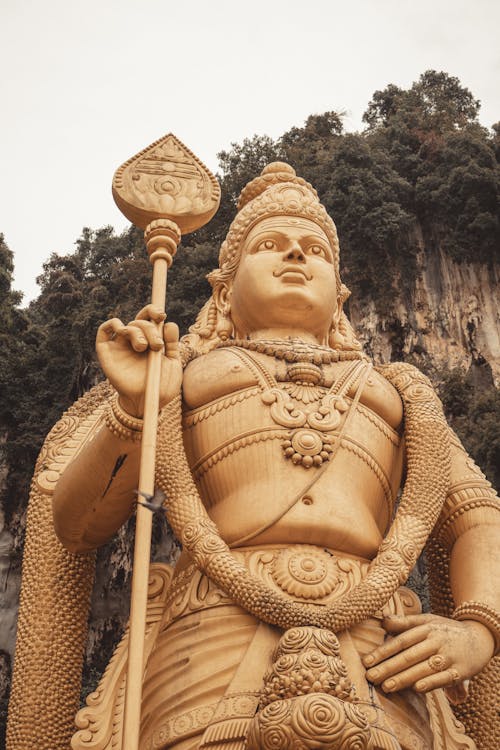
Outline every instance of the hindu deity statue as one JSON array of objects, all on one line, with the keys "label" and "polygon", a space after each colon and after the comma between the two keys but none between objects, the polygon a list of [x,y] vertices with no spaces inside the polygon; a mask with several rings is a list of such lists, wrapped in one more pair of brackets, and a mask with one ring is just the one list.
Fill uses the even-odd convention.
[{"label": "hindu deity statue", "polygon": [[[500,647],[499,506],[495,493],[445,422],[441,406],[428,379],[408,363],[374,366],[361,347],[342,308],[349,292],[340,279],[338,233],[314,189],[285,164],[273,163],[243,189],[235,218],[220,251],[219,267],[208,276],[213,292],[188,334],[179,341],[177,329],[149,304],[128,325],[115,318],[102,324],[97,335],[97,352],[107,380],[78,402],[54,429],[39,459],[34,485],[23,595],[9,750],[68,747],[68,714],[74,706],[94,550],[110,538],[135,509],[147,350],[164,350],[156,481],[171,526],[184,548],[174,569],[158,564],[151,566],[140,738],[140,749],[270,750],[464,750],[476,747],[495,750],[499,738],[491,707],[495,683],[492,659]],[[126,634],[98,687],[78,714],[72,748],[120,748]],[[427,551],[433,613],[422,614],[419,598],[404,584],[424,547]],[[460,704],[467,731],[453,716],[449,703]]]}]

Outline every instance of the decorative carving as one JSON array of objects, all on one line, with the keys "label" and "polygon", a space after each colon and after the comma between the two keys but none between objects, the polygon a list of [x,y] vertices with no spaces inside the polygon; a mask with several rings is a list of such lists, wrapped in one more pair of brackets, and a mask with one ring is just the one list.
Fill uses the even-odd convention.
[{"label": "decorative carving", "polygon": [[[235,347],[268,355],[289,363],[308,363],[318,366],[335,362],[361,360],[368,361],[367,355],[358,350],[341,351],[319,345],[307,343],[299,339],[291,338],[285,341],[241,339],[235,339],[218,344],[218,348]],[[314,372],[310,368],[309,373]]]},{"label": "decorative carving", "polygon": [[300,429],[288,434],[288,439],[283,441],[282,446],[286,458],[290,458],[294,464],[300,464],[306,468],[314,466],[319,466],[330,458],[330,456],[333,451],[333,437],[321,433],[314,430]]},{"label": "decorative carving", "polygon": [[272,666],[265,676],[259,710],[250,727],[247,742],[248,750],[331,750],[364,750],[370,746],[370,733],[368,720],[362,710],[356,705],[354,688],[347,675],[347,669],[341,658],[338,640],[331,631],[302,627],[287,631],[281,639],[276,650]]},{"label": "decorative carving", "polygon": [[[286,629],[305,622],[320,627],[343,630],[364,619],[382,606],[408,575],[436,521],[443,503],[449,479],[450,463],[448,429],[440,406],[431,387],[425,385],[416,392],[411,390],[414,368],[408,365],[391,365],[382,368],[387,379],[402,388],[400,394],[406,409],[406,429],[408,437],[408,463],[407,482],[412,492],[404,491],[396,518],[377,557],[373,560],[365,580],[335,604],[319,609],[283,599],[249,574],[223,543],[217,545],[217,554],[206,554],[194,538],[186,545],[204,571],[235,601],[261,619]],[[184,527],[195,519],[201,520],[207,516],[187,464],[182,446],[180,403],[179,399],[170,403],[160,426],[160,441],[164,447],[157,464],[157,484],[169,497],[168,516],[174,531],[186,543]],[[405,554],[411,545],[414,551],[411,560]],[[394,555],[400,558],[402,565],[398,570]],[[418,386],[423,376],[419,373],[415,376]],[[410,389],[410,401],[406,401],[406,390]]]},{"label": "decorative carving", "polygon": [[380,417],[362,404],[358,404],[358,412],[379,430],[393,445],[398,446],[400,445],[401,441],[400,435],[389,427]]},{"label": "decorative carving", "polygon": [[305,412],[297,408],[295,404],[278,386],[262,393],[262,400],[266,405],[270,406],[270,414],[275,423],[286,428],[296,428],[304,426],[307,422],[308,416]]},{"label": "decorative carving", "polygon": [[[324,605],[339,599],[361,582],[369,569],[369,562],[344,557],[331,551],[321,550],[311,545],[295,545],[289,548],[264,549],[240,548],[233,550],[233,554],[253,576],[260,578],[267,586],[294,599],[305,602],[313,600],[318,603]],[[162,629],[181,617],[200,610],[232,604],[232,599],[195,567],[192,563],[174,575],[166,597]],[[422,610],[417,596],[408,588],[400,587],[379,612],[374,613],[379,617],[395,614],[415,614]],[[322,580],[317,580],[324,564],[327,574]],[[312,560],[316,570],[304,571],[303,562],[306,568],[311,567]],[[317,583],[311,575],[308,580],[303,581],[308,573],[315,575]],[[290,558],[294,558],[291,572],[289,568]]]},{"label": "decorative carving", "polygon": [[[262,384],[271,382],[273,386],[264,390],[261,397],[264,404],[270,406],[270,415],[276,424],[294,430],[288,434],[282,445],[285,457],[291,459],[294,464],[301,465],[306,469],[320,465],[329,460],[333,450],[333,436],[324,433],[332,433],[340,427],[343,415],[350,409],[350,402],[346,398],[346,394],[358,379],[363,366],[356,363],[348,367],[325,394],[323,389],[313,400],[314,380],[318,379],[317,366],[307,360],[304,343],[300,350],[301,360],[291,365],[298,377],[310,379],[283,389],[277,386],[271,375],[262,364],[258,364],[258,374],[264,375],[260,379]],[[317,405],[308,411],[298,407],[294,394],[306,405],[313,403]],[[270,352],[272,347],[266,347],[265,354]],[[285,358],[289,351],[285,350]],[[248,361],[247,354],[244,361]],[[298,429],[307,427],[311,429]],[[280,357],[282,352],[278,350]]]},{"label": "decorative carving", "polygon": [[203,457],[192,469],[193,475],[197,480],[205,473],[223,459],[235,452],[252,444],[268,440],[272,440],[278,438],[283,438],[283,431],[269,429],[269,431],[255,430],[239,436],[230,443],[208,456]]},{"label": "decorative carving", "polygon": [[490,630],[495,642],[495,655],[500,652],[500,614],[494,609],[481,602],[467,601],[460,604],[453,612],[453,618],[457,620],[474,620],[483,624]]},{"label": "decorative carving", "polygon": [[[55,484],[64,468],[92,437],[104,418],[106,402],[113,391],[108,383],[101,383],[80,399],[66,412],[47,437],[37,462],[30,498],[26,532],[15,666],[12,683],[6,745],[14,750],[44,746],[53,750],[66,750],[70,741],[81,682],[81,673],[87,626],[87,614],[93,582],[94,554],[76,555],[63,548],[54,532],[52,513],[52,495]],[[27,690],[27,685],[44,688]],[[60,588],[57,593],[54,585],[55,580]]]},{"label": "decorative carving", "polygon": [[240,403],[258,394],[260,389],[256,387],[251,387],[238,392],[234,395],[227,397],[223,397],[211,403],[208,407],[204,407],[191,411],[183,417],[183,427],[188,428],[192,427],[204,420],[205,420],[224,409],[228,409],[236,404]]},{"label": "decorative carving", "polygon": [[315,599],[322,598],[331,592],[340,581],[335,558],[323,550],[312,548],[306,551],[303,547],[296,546],[282,550],[276,558],[272,575],[274,579],[283,590],[294,596],[309,599]]},{"label": "decorative carving", "polygon": [[[107,404],[103,401],[96,408],[83,418],[78,415],[78,411],[74,409],[68,411],[56,424],[47,437],[38,458],[34,478],[41,492],[52,494],[59,479],[64,469],[75,457],[86,440],[90,439],[102,425],[108,410]],[[95,390],[104,396],[112,392],[109,384],[102,384]],[[91,391],[92,397],[88,393],[90,403],[95,404],[95,394]]]},{"label": "decorative carving", "polygon": [[172,134],[168,134],[125,162],[115,173],[112,188],[114,198],[118,206],[128,219],[143,229],[154,220],[161,218],[174,220],[183,233],[189,233],[202,226],[212,217],[218,207],[220,199],[220,187],[216,179],[195,155]]},{"label": "decorative carving", "polygon": [[388,477],[384,473],[379,464],[368,452],[365,447],[357,444],[356,442],[349,438],[343,438],[341,442],[342,447],[358,456],[371,470],[374,473],[381,485],[390,515],[392,513],[393,505],[393,499],[392,492]]},{"label": "decorative carving", "polygon": [[[434,750],[476,750],[476,744],[469,738],[465,734],[464,727],[462,723],[455,718],[449,709],[449,705],[443,692],[438,690],[430,692],[426,696],[426,702],[431,722],[431,727],[433,732],[434,746]],[[485,746],[485,750],[490,750],[490,748]]]}]

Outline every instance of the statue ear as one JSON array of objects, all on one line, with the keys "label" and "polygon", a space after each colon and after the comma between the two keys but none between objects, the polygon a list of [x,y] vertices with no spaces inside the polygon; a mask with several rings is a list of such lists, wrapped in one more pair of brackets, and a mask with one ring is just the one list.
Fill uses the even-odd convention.
[{"label": "statue ear", "polygon": [[217,286],[213,291],[213,298],[216,305],[218,311],[221,315],[225,316],[229,315],[230,307],[231,289],[226,283],[222,283]]},{"label": "statue ear", "polygon": [[230,287],[225,284],[220,284],[213,292],[213,296],[217,311],[216,333],[221,341],[225,341],[229,338],[234,338],[234,327],[230,315],[231,307],[230,303],[231,293]]}]

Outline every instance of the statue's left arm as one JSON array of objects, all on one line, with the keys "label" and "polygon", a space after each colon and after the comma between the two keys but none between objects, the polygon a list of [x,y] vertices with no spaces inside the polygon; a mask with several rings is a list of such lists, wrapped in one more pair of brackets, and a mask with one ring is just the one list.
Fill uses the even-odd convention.
[{"label": "statue's left arm", "polygon": [[465,451],[457,437],[451,432],[451,481],[442,512],[433,533],[439,545],[449,553],[449,581],[455,609],[452,618],[435,615],[396,616],[385,620],[384,625],[391,638],[365,658],[368,679],[390,693],[410,686],[423,692],[460,683],[481,671],[500,648],[500,591],[498,584],[500,573],[500,502],[490,484]]}]

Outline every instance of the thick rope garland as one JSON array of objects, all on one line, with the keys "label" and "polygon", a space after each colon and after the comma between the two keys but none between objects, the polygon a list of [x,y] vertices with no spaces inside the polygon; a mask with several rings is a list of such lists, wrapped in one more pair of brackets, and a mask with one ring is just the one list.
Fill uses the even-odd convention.
[{"label": "thick rope garland", "polygon": [[174,532],[199,568],[217,585],[239,605],[260,619],[284,629],[306,625],[329,629],[338,633],[366,619],[383,606],[401,584],[405,582],[424,546],[439,516],[449,484],[450,470],[450,447],[448,427],[440,404],[428,379],[411,365],[395,364],[379,368],[379,372],[397,389],[404,406],[407,465],[407,478],[397,514],[364,580],[331,605],[319,607],[295,602],[273,591],[235,559],[203,505],[189,468],[183,445],[181,423],[181,398],[176,398],[165,410],[159,428],[156,483],[167,497],[167,515]]}]

